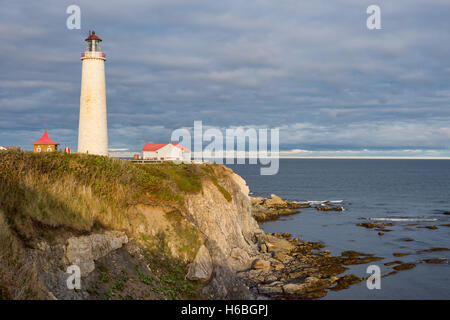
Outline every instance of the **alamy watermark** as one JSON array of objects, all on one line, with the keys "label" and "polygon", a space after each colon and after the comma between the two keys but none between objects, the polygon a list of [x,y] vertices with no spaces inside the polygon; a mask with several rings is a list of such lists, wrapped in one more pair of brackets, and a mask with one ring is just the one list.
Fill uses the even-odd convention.
[{"label": "alamy watermark", "polygon": [[67,273],[71,275],[66,279],[67,288],[70,290],[80,290],[81,288],[81,271],[79,266],[75,265],[72,265],[67,268],[66,274]]},{"label": "alamy watermark", "polygon": [[[69,16],[66,21],[66,25],[69,30],[77,29],[81,29],[81,10],[78,5],[72,4],[67,7],[66,12]],[[369,30],[381,29],[381,10],[380,6],[376,5],[371,5],[366,8],[366,13],[370,15],[366,21],[366,25]]]},{"label": "alamy watermark", "polygon": [[366,13],[371,15],[367,18],[366,25],[369,30],[381,29],[381,8],[377,5],[371,5],[367,8]]},{"label": "alamy watermark", "polygon": [[[241,127],[229,128],[224,130],[210,127],[204,130],[202,121],[194,121],[193,137],[190,130],[186,128],[177,129],[172,132],[171,141],[179,143],[189,149],[193,150],[193,156],[194,162],[212,159],[215,163],[238,164],[245,164],[247,160],[249,164],[261,164],[260,175],[274,175],[278,173],[279,167],[279,128],[245,128]],[[191,146],[193,142],[193,149]]]},{"label": "alamy watermark", "polygon": [[366,282],[366,285],[369,290],[377,289],[381,289],[381,270],[379,266],[377,265],[371,265],[367,267],[366,273],[370,273],[371,274],[368,278]]},{"label": "alamy watermark", "polygon": [[71,5],[67,7],[66,12],[69,16],[66,21],[66,25],[69,30],[77,29],[81,29],[81,10],[79,6],[77,5]]}]

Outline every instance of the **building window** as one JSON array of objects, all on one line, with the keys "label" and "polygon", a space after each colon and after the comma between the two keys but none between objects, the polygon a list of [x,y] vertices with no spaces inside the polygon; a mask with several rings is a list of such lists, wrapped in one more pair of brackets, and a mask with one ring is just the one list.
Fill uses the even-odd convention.
[{"label": "building window", "polygon": [[36,149],[36,152],[41,152],[41,148],[39,145]]},{"label": "building window", "polygon": [[52,152],[52,149],[50,145],[47,149],[47,152]]}]

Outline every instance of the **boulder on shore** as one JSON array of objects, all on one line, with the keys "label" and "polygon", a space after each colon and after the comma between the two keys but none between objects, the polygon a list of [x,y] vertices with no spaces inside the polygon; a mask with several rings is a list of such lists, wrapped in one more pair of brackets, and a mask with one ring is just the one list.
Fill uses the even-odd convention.
[{"label": "boulder on shore", "polygon": [[271,263],[268,261],[260,259],[256,259],[253,263],[253,269],[265,269],[269,270],[271,266]]},{"label": "boulder on shore", "polygon": [[275,219],[281,216],[299,213],[299,208],[304,208],[309,207],[309,204],[301,204],[284,200],[280,197],[272,193],[270,198],[256,197],[250,197],[252,208],[252,215],[258,222],[262,222]]}]

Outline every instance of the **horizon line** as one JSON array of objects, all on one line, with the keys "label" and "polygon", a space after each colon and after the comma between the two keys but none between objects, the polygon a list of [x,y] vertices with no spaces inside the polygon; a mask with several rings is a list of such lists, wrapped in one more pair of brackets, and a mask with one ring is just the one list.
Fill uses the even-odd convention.
[{"label": "horizon line", "polygon": [[413,159],[420,160],[450,160],[450,156],[420,156],[416,157],[406,156],[308,156],[280,156],[280,158],[287,159],[396,159],[403,160],[401,159],[415,160]]},{"label": "horizon line", "polygon": [[[450,160],[450,156],[396,156],[279,156],[278,159],[372,159],[376,159],[397,160]],[[132,156],[131,154],[137,153],[139,152],[114,152],[114,151],[109,153],[112,158],[116,153],[116,157],[126,156],[125,154]],[[221,159],[259,159],[259,157],[224,157]],[[203,159],[213,160],[214,159],[219,159],[221,158],[207,157],[203,157]],[[274,159],[278,157],[268,157],[264,157],[264,159]]]}]

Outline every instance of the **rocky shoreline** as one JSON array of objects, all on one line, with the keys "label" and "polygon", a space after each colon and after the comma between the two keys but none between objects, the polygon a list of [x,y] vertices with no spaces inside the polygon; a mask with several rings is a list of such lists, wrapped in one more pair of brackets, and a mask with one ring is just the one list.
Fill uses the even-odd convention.
[{"label": "rocky shoreline", "polygon": [[[384,259],[373,255],[352,251],[345,251],[339,256],[331,256],[329,250],[324,249],[325,245],[318,242],[309,242],[294,238],[288,233],[277,233],[267,234],[263,233],[256,236],[256,240],[260,255],[254,260],[250,269],[240,272],[240,276],[247,280],[247,286],[257,295],[273,299],[317,299],[325,296],[328,290],[338,291],[365,280],[352,274],[346,275],[340,275],[348,269],[348,265],[362,264]],[[272,193],[271,198],[251,197],[252,215],[259,223],[278,219],[280,217],[299,213],[301,208],[313,208],[309,202],[300,203],[287,201]],[[314,207],[319,211],[344,211],[343,207],[324,202]]]},{"label": "rocky shoreline", "polygon": [[287,201],[283,200],[278,195],[272,194],[270,198],[256,197],[250,197],[250,200],[252,208],[252,216],[259,222],[263,222],[277,219],[281,216],[284,216],[299,213],[301,208],[308,208],[311,206],[308,204],[301,204]]},{"label": "rocky shoreline", "polygon": [[329,251],[324,249],[324,245],[317,242],[302,241],[297,238],[292,238],[290,234],[262,234],[258,236],[258,245],[261,255],[254,260],[251,269],[240,272],[240,276],[247,280],[247,284],[254,293],[272,299],[317,299],[325,296],[328,290],[337,291],[347,288],[351,285],[365,280],[354,275],[340,275],[347,270],[349,265],[363,264],[384,259],[370,254],[366,254],[354,251],[343,251],[340,256],[331,256]]},{"label": "rocky shoreline", "polygon": [[[252,215],[256,221],[260,222],[264,222],[278,219],[279,217],[284,216],[300,213],[301,212],[299,209],[312,207],[311,203],[307,202],[293,202],[285,200],[275,194],[271,194],[270,198],[256,197],[249,197],[251,202],[252,210]],[[342,211],[345,209],[341,206],[335,206],[328,202],[324,201],[323,203],[313,206],[319,211]]]},{"label": "rocky shoreline", "polygon": [[[386,258],[350,250],[344,251],[338,256],[332,256],[324,244],[317,242],[302,241],[288,233],[262,233],[256,235],[256,242],[259,252],[249,269],[239,272],[239,276],[246,280],[247,285],[256,296],[271,299],[317,299],[326,296],[329,291],[339,291],[366,280],[353,274],[345,273],[351,265],[365,264]],[[279,196],[272,194],[270,198],[250,197],[252,209],[252,216],[259,222],[275,220],[283,216],[300,213],[300,208],[312,208],[311,203],[299,203],[282,200]],[[412,269],[419,263],[431,263],[438,264],[447,263],[447,259],[423,259],[414,263],[405,263],[399,260],[384,263],[385,266],[393,266],[391,272],[385,273],[382,277],[390,276],[400,271]],[[360,223],[356,226],[377,230],[379,235],[393,230],[385,228],[394,226],[394,223]],[[325,201],[314,207],[319,211],[344,211],[343,207],[334,205]],[[426,252],[445,251],[450,249],[446,248],[433,248]],[[393,253],[393,257],[401,257],[409,253]]]}]

